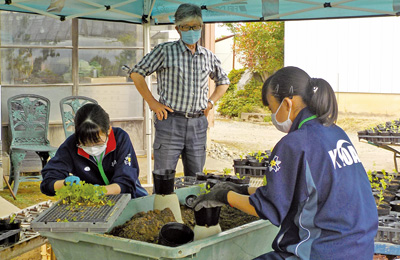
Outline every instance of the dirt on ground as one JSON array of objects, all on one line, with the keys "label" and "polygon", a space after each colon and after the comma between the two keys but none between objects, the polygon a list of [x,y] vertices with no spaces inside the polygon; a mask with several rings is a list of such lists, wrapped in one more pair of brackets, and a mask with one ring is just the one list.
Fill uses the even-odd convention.
[{"label": "dirt on ground", "polygon": [[[214,123],[214,127],[210,128],[210,139],[213,145],[221,146],[236,158],[240,155],[244,155],[253,152],[271,150],[275,145],[285,134],[277,130],[271,122],[245,122],[237,120],[224,118],[217,116]],[[394,168],[394,152],[369,144],[366,142],[358,139],[357,132],[371,126],[375,126],[380,123],[400,118],[393,116],[376,116],[349,114],[340,114],[337,125],[341,127],[348,135],[358,153],[360,159],[366,170],[380,170],[384,169],[389,172],[393,172]],[[215,158],[217,154],[209,154],[207,155]],[[222,160],[232,160],[226,157],[224,158],[218,158]],[[391,147],[397,149],[395,145]]]}]

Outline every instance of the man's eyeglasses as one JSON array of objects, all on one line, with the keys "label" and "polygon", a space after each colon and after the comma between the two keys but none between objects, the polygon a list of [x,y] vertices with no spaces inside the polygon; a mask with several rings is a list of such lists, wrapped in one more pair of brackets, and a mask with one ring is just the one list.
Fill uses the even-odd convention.
[{"label": "man's eyeglasses", "polygon": [[187,25],[183,25],[179,26],[180,30],[183,31],[187,31],[192,30],[197,31],[201,30],[202,26],[200,25],[189,26]]}]

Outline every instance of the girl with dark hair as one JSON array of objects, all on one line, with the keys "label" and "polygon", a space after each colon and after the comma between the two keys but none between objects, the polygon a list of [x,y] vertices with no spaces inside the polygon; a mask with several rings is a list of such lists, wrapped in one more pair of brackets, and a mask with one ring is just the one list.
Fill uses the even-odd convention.
[{"label": "girl with dark hair", "polygon": [[208,194],[202,195],[195,201],[195,210],[220,204],[228,204],[250,214],[269,220],[273,224],[281,228],[272,245],[274,251],[258,257],[256,259],[346,259],[359,260],[372,259],[374,252],[374,239],[378,225],[377,210],[367,175],[354,147],[346,133],[335,124],[338,114],[338,109],[335,94],[329,83],[322,79],[313,79],[304,71],[296,67],[284,67],[267,79],[263,86],[262,95],[263,102],[272,112],[272,121],[278,130],[288,133],[276,145],[271,154],[268,168],[265,175],[266,185],[258,188],[225,183],[215,185]]},{"label": "girl with dark hair", "polygon": [[141,185],[138,178],[139,174],[139,168],[135,152],[128,134],[120,128],[111,127],[109,116],[102,107],[96,104],[86,104],[79,109],[75,116],[75,133],[69,137],[59,148],[55,156],[46,165],[42,170],[43,181],[40,186],[42,192],[47,195],[54,196],[56,191],[66,185],[72,185],[72,183],[79,183],[81,180],[91,184],[104,185],[108,194],[130,193],[133,198],[149,195]]}]

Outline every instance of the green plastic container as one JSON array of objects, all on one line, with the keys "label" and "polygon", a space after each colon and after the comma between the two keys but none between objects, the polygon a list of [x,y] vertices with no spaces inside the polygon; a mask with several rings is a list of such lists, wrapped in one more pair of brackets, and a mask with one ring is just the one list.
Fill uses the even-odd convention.
[{"label": "green plastic container", "polygon": [[[77,232],[66,233],[54,232],[40,232],[42,236],[47,237],[53,249],[58,260],[85,259],[116,259],[120,260],[127,259],[131,260],[170,259],[222,259],[227,260],[234,259],[241,260],[252,259],[260,255],[268,252],[272,250],[271,246],[272,242],[278,231],[278,227],[273,226],[269,221],[259,220],[233,229],[228,230],[212,236],[177,247],[171,247],[101,234],[97,233]],[[123,224],[135,214],[142,211],[148,211],[153,209],[154,195],[135,199],[130,201],[121,214],[111,227],[110,230],[115,226]],[[201,187],[195,186],[175,190],[181,203],[184,204],[186,196],[199,193]]]}]

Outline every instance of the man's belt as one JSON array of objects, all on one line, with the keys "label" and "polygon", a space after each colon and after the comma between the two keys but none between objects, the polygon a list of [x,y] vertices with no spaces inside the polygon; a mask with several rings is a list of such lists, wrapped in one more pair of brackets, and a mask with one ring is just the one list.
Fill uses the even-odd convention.
[{"label": "man's belt", "polygon": [[198,118],[204,115],[204,112],[203,111],[197,112],[187,112],[175,111],[173,112],[168,112],[170,115],[183,117],[190,118]]}]

